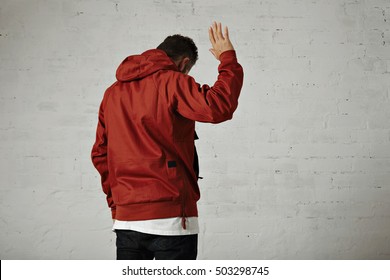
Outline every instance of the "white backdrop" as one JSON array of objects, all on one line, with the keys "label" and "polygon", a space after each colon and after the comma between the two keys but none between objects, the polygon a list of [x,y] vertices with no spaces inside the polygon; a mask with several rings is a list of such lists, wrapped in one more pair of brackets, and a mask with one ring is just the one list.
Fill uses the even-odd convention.
[{"label": "white backdrop", "polygon": [[115,234],[111,232],[111,218],[100,185],[100,178],[90,162],[90,150],[94,141],[98,107],[105,89],[114,82],[116,68],[125,57],[157,46],[166,36],[177,33],[192,37],[198,46],[200,58],[191,73],[198,82],[211,84],[216,80],[218,63],[209,52],[207,28],[215,19],[229,26],[232,40],[245,73],[245,79],[239,106],[233,120],[220,125],[198,124],[201,182],[199,259],[390,259],[390,104],[389,100],[390,70],[390,2],[386,0],[289,0],[240,1],[150,0],[144,1],[104,0],[1,0],[0,9],[0,259],[115,259]]}]

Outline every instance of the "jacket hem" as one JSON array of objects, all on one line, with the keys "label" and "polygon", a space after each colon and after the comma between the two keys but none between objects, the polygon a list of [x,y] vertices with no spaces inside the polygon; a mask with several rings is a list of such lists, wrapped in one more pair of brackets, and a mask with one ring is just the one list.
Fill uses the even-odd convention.
[{"label": "jacket hem", "polygon": [[[122,205],[116,205],[115,219],[123,221],[129,221],[146,220],[179,217],[183,216],[183,209],[181,201],[165,201],[163,202],[155,202],[138,204]],[[197,207],[196,202],[186,202],[185,213],[187,217],[197,217],[198,215]]]}]

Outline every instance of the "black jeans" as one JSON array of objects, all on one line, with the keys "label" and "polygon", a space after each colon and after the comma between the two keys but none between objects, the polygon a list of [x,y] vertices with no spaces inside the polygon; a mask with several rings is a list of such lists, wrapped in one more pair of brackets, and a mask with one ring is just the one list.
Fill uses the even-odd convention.
[{"label": "black jeans", "polygon": [[197,252],[198,234],[191,235],[175,236],[165,236],[149,234],[128,230],[115,230],[117,237],[116,243],[117,249],[117,260],[150,260],[154,259],[159,260],[195,260],[197,256]]}]

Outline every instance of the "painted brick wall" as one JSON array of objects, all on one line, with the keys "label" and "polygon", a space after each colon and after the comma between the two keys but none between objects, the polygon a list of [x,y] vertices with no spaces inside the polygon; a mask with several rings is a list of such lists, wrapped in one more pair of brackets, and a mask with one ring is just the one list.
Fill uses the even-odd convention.
[{"label": "painted brick wall", "polygon": [[156,47],[168,34],[179,33],[193,37],[199,48],[200,60],[191,73],[200,83],[214,83],[217,63],[209,52],[207,28],[215,18],[230,26],[232,39],[245,72],[245,81],[239,107],[232,121],[220,125],[200,124],[196,127],[200,138],[197,142],[201,163],[201,182],[199,259],[390,259],[390,2],[386,0],[267,0],[223,1],[158,0],[136,1],[71,0],[65,1],[31,0],[2,0],[0,7],[0,242],[0,259],[115,259],[115,235],[111,231],[110,214],[100,187],[99,177],[88,158],[94,138],[98,108],[104,91],[113,81],[117,65],[128,55]]}]

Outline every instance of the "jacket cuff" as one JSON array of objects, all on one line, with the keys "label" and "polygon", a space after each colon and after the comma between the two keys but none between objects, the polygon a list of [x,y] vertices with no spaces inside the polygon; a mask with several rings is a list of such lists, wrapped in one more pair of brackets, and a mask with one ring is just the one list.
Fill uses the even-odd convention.
[{"label": "jacket cuff", "polygon": [[221,61],[225,59],[231,57],[229,58],[233,57],[236,58],[236,54],[235,50],[230,50],[226,51],[220,54],[219,60]]}]

